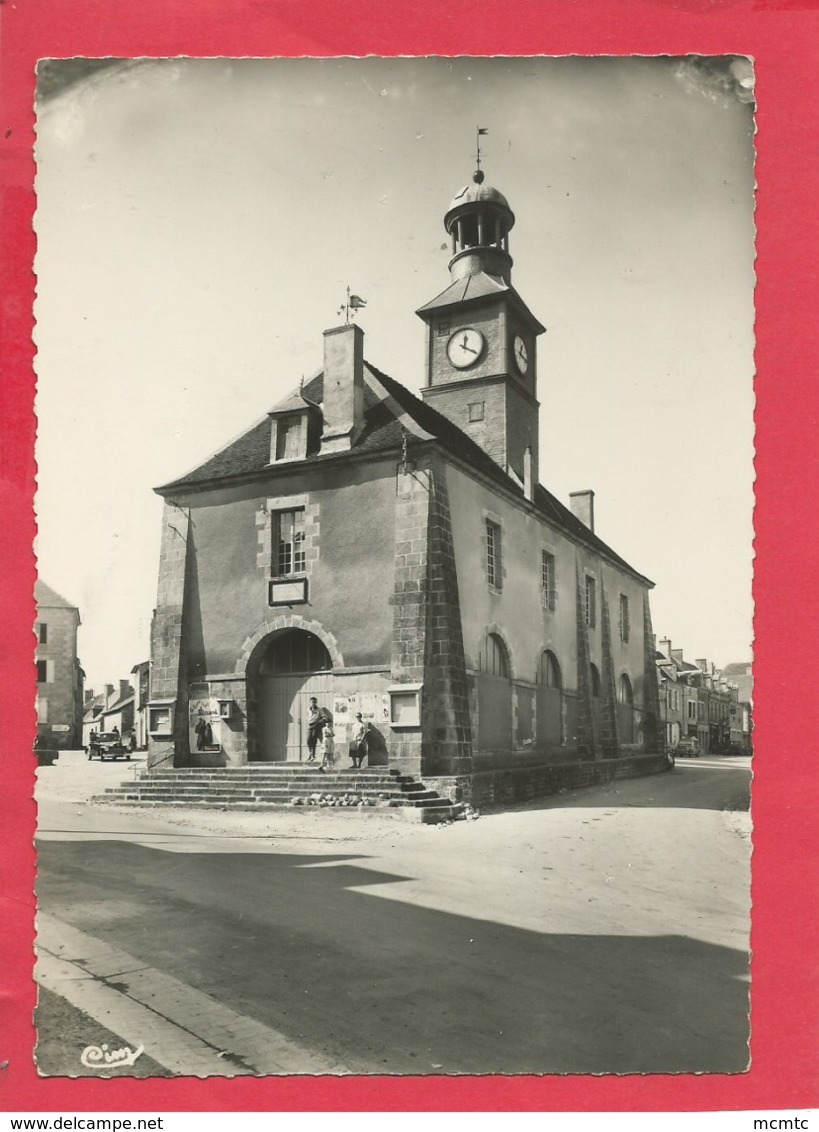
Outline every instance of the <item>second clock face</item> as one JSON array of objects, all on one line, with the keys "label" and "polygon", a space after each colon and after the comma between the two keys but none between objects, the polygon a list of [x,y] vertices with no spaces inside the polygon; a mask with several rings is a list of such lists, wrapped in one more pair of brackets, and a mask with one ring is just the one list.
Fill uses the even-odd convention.
[{"label": "second clock face", "polygon": [[454,333],[450,338],[447,344],[447,355],[452,365],[459,369],[471,366],[479,360],[484,350],[485,340],[482,334],[474,328],[465,328]]},{"label": "second clock face", "polygon": [[525,342],[521,336],[517,335],[514,339],[513,346],[514,357],[519,370],[523,375],[528,371],[529,359],[528,350]]}]

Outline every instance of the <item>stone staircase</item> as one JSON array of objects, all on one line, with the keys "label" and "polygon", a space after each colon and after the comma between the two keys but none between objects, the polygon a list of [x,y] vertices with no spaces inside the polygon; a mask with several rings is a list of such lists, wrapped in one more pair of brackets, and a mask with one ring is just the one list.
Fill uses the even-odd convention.
[{"label": "stone staircase", "polygon": [[299,763],[261,763],[229,768],[183,768],[141,771],[136,778],[106,789],[104,793],[91,798],[93,802],[126,806],[259,811],[299,807],[305,810],[336,810],[401,817],[407,820],[430,823],[452,820],[463,810],[463,804],[450,802],[411,777],[389,768],[340,769],[319,773],[316,766]]}]

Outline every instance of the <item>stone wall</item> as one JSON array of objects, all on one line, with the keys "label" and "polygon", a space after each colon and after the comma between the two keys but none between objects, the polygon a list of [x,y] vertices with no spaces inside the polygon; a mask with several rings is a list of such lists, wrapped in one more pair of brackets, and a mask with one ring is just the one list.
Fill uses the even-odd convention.
[{"label": "stone wall", "polygon": [[[574,789],[663,772],[671,770],[673,765],[665,755],[636,755],[622,758],[492,770],[474,772],[471,782],[471,803],[475,806],[524,802],[556,794],[565,789]],[[425,779],[425,784],[434,789],[433,780]]]}]

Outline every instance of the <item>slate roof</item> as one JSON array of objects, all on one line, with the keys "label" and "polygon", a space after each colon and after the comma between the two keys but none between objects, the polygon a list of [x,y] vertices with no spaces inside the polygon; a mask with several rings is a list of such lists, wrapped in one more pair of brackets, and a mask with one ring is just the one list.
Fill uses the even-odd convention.
[{"label": "slate roof", "polygon": [[103,716],[109,715],[121,709],[135,700],[135,693],[131,692],[119,699],[108,707],[102,713]]},{"label": "slate roof", "polygon": [[[445,449],[523,499],[523,489],[478,445],[449,419],[370,363],[364,362],[365,371],[381,385],[388,395],[417,427],[415,433],[410,433],[389,404],[368,386],[365,378],[364,403],[364,426],[354,446],[354,453],[400,452],[405,436],[410,447],[426,439],[417,435],[417,428],[431,440],[437,440]],[[180,490],[202,488],[226,481],[242,481],[269,470],[271,419],[267,416],[198,467],[176,480],[155,489],[163,497]],[[537,484],[534,493],[534,504],[538,511],[577,542],[583,544],[644,581],[649,581],[616,553],[542,485]],[[323,374],[319,373],[303,386],[302,397],[315,404],[323,401]],[[316,453],[305,458],[301,463],[311,465],[338,458],[337,454]]]},{"label": "slate roof", "polygon": [[534,325],[538,333],[545,331],[543,325],[537,320],[513,286],[505,282],[502,277],[489,274],[481,271],[470,274],[460,279],[455,280],[433,299],[417,309],[416,313],[423,317],[424,313],[431,313],[449,306],[462,304],[467,301],[506,294],[518,307],[525,312]]},{"label": "slate roof", "polygon": [[50,608],[63,608],[73,610],[77,610],[77,606],[67,600],[40,579],[35,580],[34,594],[36,602],[39,607]]}]

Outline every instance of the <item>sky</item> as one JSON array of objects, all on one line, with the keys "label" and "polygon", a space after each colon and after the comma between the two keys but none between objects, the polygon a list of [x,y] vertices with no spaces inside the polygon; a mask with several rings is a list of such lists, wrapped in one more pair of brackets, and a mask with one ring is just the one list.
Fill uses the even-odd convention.
[{"label": "sky", "polygon": [[38,569],[44,580],[81,609],[79,651],[89,687],[114,683],[149,655],[150,618],[156,599],[162,500],[151,490],[201,463],[322,366],[322,331],[337,324],[348,285],[368,303],[359,316],[367,360],[417,392],[423,381],[424,326],[414,312],[448,285],[449,246],[442,219],[451,199],[472,176],[479,125],[486,181],[504,192],[517,219],[510,235],[513,285],[547,330],[538,343],[542,482],[564,502],[573,490],[594,489],[596,533],[657,586],[650,595],[654,630],[694,657],[721,665],[752,657],[754,171],[752,71],[745,59],[540,58],[130,60],[91,72],[51,63],[38,103],[36,308]]}]

